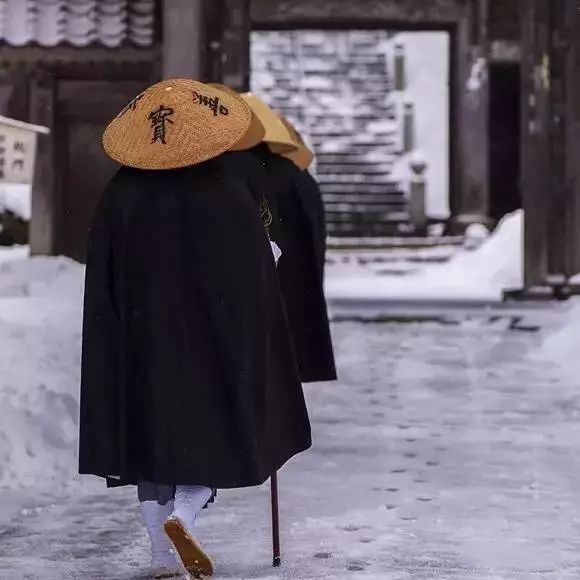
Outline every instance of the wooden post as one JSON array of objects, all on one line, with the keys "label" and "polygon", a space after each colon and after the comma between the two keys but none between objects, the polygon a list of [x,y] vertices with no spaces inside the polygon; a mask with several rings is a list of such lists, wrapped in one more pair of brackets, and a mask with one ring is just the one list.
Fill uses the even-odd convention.
[{"label": "wooden post", "polygon": [[213,82],[220,82],[240,91],[249,91],[250,65],[250,35],[251,31],[250,14],[250,0],[213,0],[205,6],[206,42],[205,78]]},{"label": "wooden post", "polygon": [[222,82],[227,85],[239,91],[249,91],[250,77],[250,36],[251,32],[250,9],[250,0],[223,0],[224,10],[221,16],[223,25],[222,44],[223,55],[222,70]]},{"label": "wooden post", "polygon": [[60,201],[57,196],[55,173],[54,135],[56,98],[54,78],[48,74],[32,78],[30,89],[30,119],[32,123],[48,127],[51,131],[50,135],[38,137],[34,179],[32,184],[31,217],[29,233],[31,254],[53,255],[57,248],[57,217],[60,211]]},{"label": "wooden post", "polygon": [[565,54],[566,62],[566,78],[567,88],[566,111],[566,126],[568,132],[566,158],[569,180],[571,184],[571,196],[566,219],[569,242],[567,246],[567,271],[574,273],[580,272],[580,131],[580,12],[577,1],[566,0],[566,7],[565,22],[569,37]]},{"label": "wooden post", "polygon": [[454,193],[451,203],[453,217],[450,229],[460,232],[472,223],[489,223],[489,90],[488,67],[490,52],[490,45],[488,37],[488,0],[469,0],[465,14],[458,27],[455,45],[455,89],[452,125],[457,145],[454,151],[455,162]]},{"label": "wooden post", "polygon": [[198,79],[203,75],[202,68],[202,57],[204,40],[203,13],[202,8],[203,0],[163,0],[163,53],[162,57],[163,65],[163,78],[189,78]]},{"label": "wooden post", "polygon": [[521,158],[521,184],[523,204],[525,215],[524,240],[524,275],[526,287],[543,284],[548,272],[548,235],[546,221],[549,199],[550,176],[549,157],[550,146],[548,120],[550,113],[549,99],[550,85],[550,68],[549,29],[548,25],[550,0],[523,0],[522,7],[522,133]]},{"label": "wooden post", "polygon": [[525,215],[525,287],[541,286],[562,287],[572,275],[580,271],[580,234],[578,226],[580,218],[580,115],[578,108],[580,96],[580,38],[580,17],[576,1],[570,0],[555,3],[548,0],[525,0],[522,13],[523,47],[522,75],[523,123],[522,146],[522,187]]},{"label": "wooden post", "polygon": [[547,220],[548,252],[548,283],[552,285],[551,279],[557,284],[566,283],[568,277],[575,273],[568,271],[567,249],[569,241],[567,217],[568,208],[573,196],[572,182],[568,178],[568,172],[566,150],[568,146],[568,135],[566,102],[568,90],[568,82],[572,80],[566,77],[566,62],[570,37],[566,25],[567,0],[559,2],[550,2],[550,13],[548,18],[550,43],[547,62],[548,70],[544,73],[548,79],[549,103],[549,115],[547,121],[550,143],[550,183],[548,193],[548,211],[545,216]]},{"label": "wooden post", "polygon": [[223,13],[225,8],[223,0],[213,0],[210,2],[205,2],[203,14],[205,31],[203,73],[203,80],[214,82],[223,83],[223,63],[224,59],[223,48]]}]

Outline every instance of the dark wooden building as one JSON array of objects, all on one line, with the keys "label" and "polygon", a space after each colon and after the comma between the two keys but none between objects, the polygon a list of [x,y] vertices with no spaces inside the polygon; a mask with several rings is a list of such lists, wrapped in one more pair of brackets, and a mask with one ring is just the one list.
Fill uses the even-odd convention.
[{"label": "dark wooden building", "polygon": [[[115,166],[101,152],[100,135],[104,125],[139,89],[163,77],[187,76],[220,81],[240,89],[248,88],[250,72],[250,33],[252,29],[339,29],[446,30],[451,38],[450,157],[450,231],[460,232],[472,222],[492,223],[507,212],[524,205],[526,212],[526,284],[543,284],[550,275],[566,276],[580,270],[580,260],[575,223],[580,210],[574,153],[579,149],[577,71],[580,14],[574,0],[403,0],[143,0],[86,0],[83,14],[77,9],[85,0],[63,1],[56,28],[45,29],[51,16],[41,10],[48,2],[26,2],[32,12],[27,21],[35,23],[23,34],[13,34],[3,15],[0,52],[0,114],[49,126],[53,133],[40,147],[33,206],[32,249],[39,253],[63,253],[82,260],[87,223],[97,196]],[[6,4],[23,5],[19,0],[7,0]]]}]

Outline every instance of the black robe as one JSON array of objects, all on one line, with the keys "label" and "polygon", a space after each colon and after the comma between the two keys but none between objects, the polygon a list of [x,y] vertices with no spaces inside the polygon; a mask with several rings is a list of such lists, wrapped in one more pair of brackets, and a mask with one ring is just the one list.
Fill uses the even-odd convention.
[{"label": "black robe", "polygon": [[227,488],[259,485],[294,455],[311,446],[310,426],[292,348],[273,258],[255,202],[243,181],[223,172],[218,159],[195,167],[171,171],[144,171],[122,167],[107,188],[98,206],[89,237],[85,294],[81,395],[80,472],[114,479],[120,483],[135,483],[139,479],[159,483]]},{"label": "black robe", "polygon": [[[323,202],[317,183],[307,171],[301,171],[292,161],[272,153],[264,144],[251,150],[267,176],[267,191],[272,203],[274,218],[270,235],[282,249],[282,256],[278,263],[278,272],[302,383],[337,379],[326,301],[324,294],[324,267],[326,247],[326,228]],[[264,176],[257,177],[254,169],[252,183],[262,184]]]}]

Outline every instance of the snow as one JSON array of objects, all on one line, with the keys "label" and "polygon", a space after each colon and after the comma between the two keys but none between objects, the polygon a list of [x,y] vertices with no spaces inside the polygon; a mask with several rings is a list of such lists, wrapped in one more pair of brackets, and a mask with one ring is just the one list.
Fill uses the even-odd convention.
[{"label": "snow", "polygon": [[431,299],[489,301],[501,301],[504,289],[521,288],[523,284],[522,243],[523,239],[523,211],[518,211],[505,217],[500,223],[493,234],[476,249],[460,251],[444,264],[433,264],[406,276],[392,277],[379,275],[371,270],[350,264],[337,264],[327,269],[326,290],[329,300],[358,299],[427,300]]},{"label": "snow", "polygon": [[151,46],[154,40],[155,20],[155,0],[149,0],[76,0],[1,0],[0,5],[0,39],[14,46],[22,46],[36,41],[42,46],[51,47],[66,42],[78,47],[84,47],[96,41],[108,47],[119,47],[126,39],[139,46]]},{"label": "snow", "polygon": [[578,355],[578,351],[580,343],[580,300],[576,298],[571,301],[572,305],[567,315],[565,322],[548,335],[542,345],[535,354],[536,360],[556,365],[562,377],[568,380],[578,382],[580,379],[580,358]]},{"label": "snow", "polygon": [[[578,580],[579,464],[576,458],[580,437],[577,381],[563,381],[556,367],[532,360],[529,355],[540,344],[541,334],[507,331],[508,321],[466,321],[457,325],[415,324],[336,324],[333,329],[340,379],[338,383],[307,385],[306,390],[314,434],[314,446],[282,470],[279,477],[283,566],[276,570],[271,568],[269,486],[219,492],[217,503],[200,515],[195,533],[216,564],[216,579],[247,580],[452,580]],[[148,562],[147,539],[140,523],[134,489],[105,490],[103,485],[89,494],[75,486],[60,495],[38,495],[5,526],[1,521],[2,549],[0,576],[7,579],[63,580],[144,579]],[[0,494],[20,502],[16,495]]]},{"label": "snow", "polygon": [[428,183],[426,202],[427,215],[436,218],[447,218],[449,214],[449,62],[450,54],[448,34],[444,32],[404,32],[393,37],[393,44],[402,44],[404,48],[407,85],[404,91],[390,93],[389,98],[396,99],[399,112],[397,117],[402,118],[404,102],[413,103],[415,114],[415,142],[424,154],[428,165],[426,174]]},{"label": "snow", "polygon": [[300,82],[300,87],[304,89],[316,90],[333,90],[334,84],[332,80],[326,77],[313,75],[307,77],[303,77]]},{"label": "snow", "polygon": [[18,184],[0,183],[0,214],[4,211],[8,211],[26,221],[30,221],[31,215],[31,186],[27,184]]},{"label": "snow", "polygon": [[67,258],[26,257],[26,248],[0,250],[0,489],[15,489],[35,485],[55,487],[73,478],[76,470],[76,458],[75,449],[78,425],[78,394],[83,267]]}]

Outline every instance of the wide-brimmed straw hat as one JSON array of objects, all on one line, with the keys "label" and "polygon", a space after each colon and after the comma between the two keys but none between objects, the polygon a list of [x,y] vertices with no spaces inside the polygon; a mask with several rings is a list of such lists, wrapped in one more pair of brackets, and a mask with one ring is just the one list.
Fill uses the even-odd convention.
[{"label": "wide-brimmed straw hat", "polygon": [[[249,129],[241,139],[231,147],[230,151],[240,151],[250,149],[264,141],[265,133],[265,128],[252,109],[252,118]],[[238,92],[230,87],[219,83],[208,83],[209,85],[229,94],[239,97],[240,96]]]},{"label": "wide-brimmed straw hat", "polygon": [[262,124],[265,130],[263,141],[267,143],[272,152],[280,154],[296,150],[297,145],[290,133],[278,116],[268,105],[253,93],[245,93],[240,95],[251,108]]},{"label": "wide-brimmed straw hat", "polygon": [[297,147],[295,150],[283,153],[281,155],[290,160],[302,170],[306,170],[312,164],[314,157],[314,153],[305,143],[302,137],[291,122],[286,117],[280,113],[278,116],[290,133]]},{"label": "wide-brimmed straw hat", "polygon": [[252,111],[246,102],[238,96],[196,81],[185,79],[171,79],[155,84],[132,99],[108,126],[103,134],[103,146],[109,156],[124,165],[142,169],[173,169],[197,164],[215,157],[230,149],[248,132],[252,119]]}]

